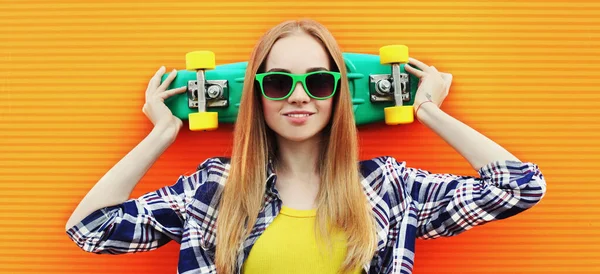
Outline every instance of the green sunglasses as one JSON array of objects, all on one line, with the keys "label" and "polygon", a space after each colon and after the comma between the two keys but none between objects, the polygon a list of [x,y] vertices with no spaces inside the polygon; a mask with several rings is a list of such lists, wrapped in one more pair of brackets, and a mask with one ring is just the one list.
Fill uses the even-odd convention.
[{"label": "green sunglasses", "polygon": [[256,74],[255,78],[259,86],[264,97],[271,100],[282,100],[286,99],[292,94],[297,82],[301,82],[307,94],[312,98],[318,100],[324,100],[332,97],[335,93],[337,89],[339,81],[341,77],[339,72],[325,71],[315,71],[303,74],[295,74],[283,72],[269,72]]}]

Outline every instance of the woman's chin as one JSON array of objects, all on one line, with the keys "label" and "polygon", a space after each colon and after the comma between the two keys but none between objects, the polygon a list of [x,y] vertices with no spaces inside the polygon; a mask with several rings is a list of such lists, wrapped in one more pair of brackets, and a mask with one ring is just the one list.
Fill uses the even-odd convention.
[{"label": "woman's chin", "polygon": [[282,138],[288,141],[295,142],[303,142],[312,139],[316,136],[318,132],[313,130],[286,130],[283,132],[278,132],[278,135]]}]

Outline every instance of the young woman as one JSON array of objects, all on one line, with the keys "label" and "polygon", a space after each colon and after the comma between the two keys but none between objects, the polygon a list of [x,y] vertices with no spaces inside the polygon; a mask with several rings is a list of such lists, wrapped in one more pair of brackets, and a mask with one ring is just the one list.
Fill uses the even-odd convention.
[{"label": "young woman", "polygon": [[455,235],[483,223],[512,216],[533,206],[544,196],[546,187],[544,178],[536,164],[521,161],[493,141],[443,112],[439,107],[447,94],[447,89],[439,71],[412,58],[405,69],[421,79],[414,103],[417,119],[429,127],[467,159],[481,177],[472,177],[447,174],[433,174],[424,170],[407,167],[406,163],[390,157],[381,157],[358,162],[357,134],[342,54],[334,38],[324,26],[310,20],[284,22],[269,30],[259,41],[253,51],[248,64],[239,114],[235,127],[234,144],[231,159],[211,158],[204,161],[193,174],[179,177],[176,183],[134,199],[128,199],[133,188],[159,156],[175,139],[182,124],[162,102],[170,96],[183,92],[185,88],[166,90],[173,77],[159,84],[165,70],[162,66],[149,82],[143,111],[155,126],[151,133],[104,176],[82,200],[66,224],[67,235],[85,251],[113,254],[154,250],[173,239],[181,244],[178,273],[338,273],[412,273],[415,239]]}]

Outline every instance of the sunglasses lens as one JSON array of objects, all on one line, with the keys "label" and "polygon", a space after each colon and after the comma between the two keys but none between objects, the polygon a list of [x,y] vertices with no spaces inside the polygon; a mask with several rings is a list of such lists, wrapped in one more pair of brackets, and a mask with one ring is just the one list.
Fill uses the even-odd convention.
[{"label": "sunglasses lens", "polygon": [[271,74],[273,75],[268,75],[263,78],[263,88],[265,95],[271,98],[276,99],[282,98],[286,96],[290,92],[292,84],[292,79],[290,76],[278,74]]},{"label": "sunglasses lens", "polygon": [[321,98],[327,97],[333,94],[334,91],[335,79],[333,75],[326,73],[318,73],[310,75],[306,78],[306,84],[309,91],[313,96]]}]

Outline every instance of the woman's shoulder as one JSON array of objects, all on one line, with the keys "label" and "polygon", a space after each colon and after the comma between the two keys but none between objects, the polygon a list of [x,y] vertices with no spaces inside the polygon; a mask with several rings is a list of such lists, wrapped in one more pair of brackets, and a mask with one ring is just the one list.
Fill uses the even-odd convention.
[{"label": "woman's shoulder", "polygon": [[183,180],[187,189],[186,191],[192,191],[196,200],[200,197],[208,198],[221,192],[229,173],[229,158],[221,157],[212,157],[205,160],[197,166],[196,171],[191,174],[180,176],[178,181]]},{"label": "woman's shoulder", "polygon": [[375,173],[379,175],[385,175],[391,171],[405,166],[407,164],[403,161],[399,161],[391,156],[380,156],[360,161],[359,164],[360,171],[363,176],[371,176],[372,173]]},{"label": "woman's shoulder", "polygon": [[201,219],[206,213],[205,209],[208,207],[216,208],[216,206],[224,189],[224,185],[229,173],[229,159],[224,157],[212,157],[205,160],[197,166],[196,171],[190,175],[182,176],[192,187],[191,199],[188,202],[187,209],[194,217]]},{"label": "woman's shoulder", "polygon": [[197,166],[196,171],[193,175],[197,179],[200,184],[211,182],[218,183],[222,185],[229,174],[230,164],[230,158],[224,157],[212,157],[205,160]]},{"label": "woman's shoulder", "polygon": [[228,172],[230,162],[230,158],[226,157],[210,157],[212,158],[208,158],[198,165],[196,170],[199,171],[205,169],[215,169],[215,171],[217,171],[221,170],[227,172]]},{"label": "woman's shoulder", "polygon": [[398,172],[405,166],[405,162],[401,162],[390,156],[380,156],[368,159],[359,161],[359,170],[361,177],[361,181],[366,189],[377,190],[378,193],[382,195],[391,188],[389,178],[399,176]]}]

